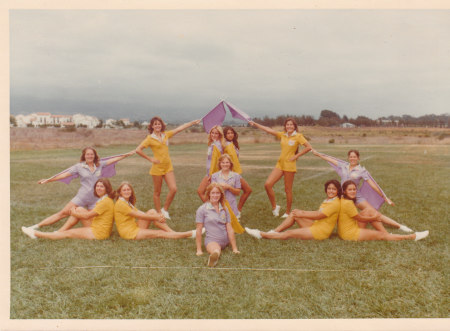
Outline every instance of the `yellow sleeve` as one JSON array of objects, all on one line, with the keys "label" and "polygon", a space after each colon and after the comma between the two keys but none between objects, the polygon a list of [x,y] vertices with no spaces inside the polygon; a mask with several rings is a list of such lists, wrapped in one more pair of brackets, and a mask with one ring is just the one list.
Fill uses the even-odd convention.
[{"label": "yellow sleeve", "polygon": [[148,136],[141,142],[139,146],[143,146],[141,147],[146,148],[150,146],[151,144],[151,139],[150,135],[146,135]]},{"label": "yellow sleeve", "polygon": [[172,130],[168,131],[166,131],[165,134],[167,138],[168,139],[169,139],[174,136],[174,131]]},{"label": "yellow sleeve", "polygon": [[276,138],[280,140],[281,140],[282,136],[283,136],[284,132],[277,132],[276,134]]},{"label": "yellow sleeve", "polygon": [[304,145],[308,142],[307,141],[302,134],[299,134],[298,140],[299,144]]},{"label": "yellow sleeve", "polygon": [[124,215],[128,215],[132,210],[132,209],[127,203],[122,200],[118,200],[115,205],[115,213],[118,213]]},{"label": "yellow sleeve", "polygon": [[352,218],[358,215],[358,212],[356,207],[353,201],[351,200],[346,200],[344,206],[343,204],[344,209],[344,213],[348,215],[348,216]]},{"label": "yellow sleeve", "polygon": [[333,202],[323,204],[320,211],[328,217],[334,214],[339,213],[340,209],[340,200],[338,199],[336,199],[332,201]]},{"label": "yellow sleeve", "polygon": [[99,215],[101,215],[107,211],[109,209],[108,198],[106,198],[96,204],[93,210]]}]

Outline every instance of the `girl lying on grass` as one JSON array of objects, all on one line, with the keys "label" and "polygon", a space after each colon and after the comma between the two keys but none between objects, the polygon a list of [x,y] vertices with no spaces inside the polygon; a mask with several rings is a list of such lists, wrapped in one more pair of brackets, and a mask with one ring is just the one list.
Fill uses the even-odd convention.
[{"label": "girl lying on grass", "polygon": [[230,216],[227,210],[224,206],[225,200],[225,194],[220,184],[216,183],[211,183],[206,189],[206,196],[209,200],[199,207],[196,213],[196,242],[197,250],[196,255],[198,256],[203,255],[201,239],[201,234],[204,228],[206,229],[206,235],[204,244],[209,255],[208,262],[208,267],[214,267],[217,263],[222,250],[231,244],[233,253],[238,254],[240,253],[237,247],[234,232],[230,222]]},{"label": "girl lying on grass", "polygon": [[[114,216],[116,227],[121,238],[125,239],[134,240],[161,238],[168,239],[195,238],[196,234],[195,230],[183,232],[176,232],[169,227],[166,222],[163,214],[156,212],[156,210],[152,209],[146,212],[140,211],[134,206],[136,202],[136,198],[133,187],[127,182],[123,182],[119,187],[117,191],[118,197],[114,207]],[[151,222],[160,230],[154,230],[148,229]]]},{"label": "girl lying on grass", "polygon": [[403,240],[420,240],[428,236],[429,231],[417,232],[413,234],[405,235],[391,234],[384,230],[371,230],[365,228],[368,223],[381,223],[382,214],[374,209],[365,208],[359,214],[355,204],[357,200],[357,189],[356,185],[351,179],[343,183],[343,197],[341,200],[341,206],[338,223],[338,234],[341,239],[346,240],[362,241],[371,240],[386,240],[390,241]]},{"label": "girl lying on grass", "polygon": [[[94,185],[94,194],[98,200],[92,210],[87,210],[81,207],[73,207],[70,211],[70,216],[64,226],[58,231],[48,233],[35,230],[31,228],[22,227],[23,232],[33,239],[38,238],[45,238],[55,240],[70,238],[83,239],[93,239],[102,240],[110,237],[113,225],[115,192],[112,187],[108,179],[104,178],[99,178]],[[81,220],[83,227],[77,228],[71,228]]]},{"label": "girl lying on grass", "polygon": [[[326,182],[324,186],[327,197],[320,206],[319,210],[315,211],[293,210],[287,218],[276,228],[268,232],[261,232],[261,230],[245,228],[247,233],[256,238],[275,239],[284,240],[288,239],[317,240],[323,240],[329,238],[336,224],[340,209],[341,186],[339,182],[333,179]],[[293,226],[294,222],[298,224],[301,228],[291,230],[283,231]]]}]

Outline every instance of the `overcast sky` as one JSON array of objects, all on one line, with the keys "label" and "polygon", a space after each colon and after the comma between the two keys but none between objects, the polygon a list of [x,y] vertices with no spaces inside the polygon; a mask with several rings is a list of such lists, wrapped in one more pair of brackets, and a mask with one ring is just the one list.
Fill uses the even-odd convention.
[{"label": "overcast sky", "polygon": [[200,117],[216,105],[221,99],[225,99],[254,117],[286,114],[319,116],[321,110],[328,109],[349,117],[364,115],[374,119],[383,116],[408,114],[414,116],[450,113],[450,11],[446,10],[238,10],[120,11],[94,10],[11,10],[10,15],[10,39],[11,113],[15,115],[46,111],[57,114],[85,113],[103,118],[129,118],[133,120],[146,120],[157,114],[169,121],[185,121]]}]

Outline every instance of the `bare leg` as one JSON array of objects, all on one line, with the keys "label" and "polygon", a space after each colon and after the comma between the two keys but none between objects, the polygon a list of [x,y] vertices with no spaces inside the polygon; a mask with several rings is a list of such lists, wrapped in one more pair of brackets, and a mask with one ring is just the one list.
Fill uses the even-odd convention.
[{"label": "bare leg", "polygon": [[[371,207],[367,207],[361,211],[361,215],[366,216],[373,216],[376,214],[376,210],[375,209]],[[371,222],[371,224],[376,230],[387,233],[387,231],[384,227],[382,222],[377,221],[375,222]],[[361,228],[366,228],[367,224],[366,222],[358,222],[358,226]]]},{"label": "bare leg", "polygon": [[79,222],[79,219],[73,216],[69,216],[69,217],[63,226],[59,229],[56,231],[66,231],[70,229],[74,226]]},{"label": "bare leg", "polygon": [[39,223],[38,224],[39,227],[48,226],[55,223],[61,219],[66,217],[70,215],[70,211],[73,207],[77,207],[76,203],[70,202],[65,205],[63,209],[56,213],[48,217]]},{"label": "bare leg", "polygon": [[167,212],[174,198],[177,191],[175,176],[173,171],[170,172],[164,175],[164,179],[168,187],[169,191],[166,198],[164,205],[164,208]]},{"label": "bare leg", "polygon": [[269,239],[276,239],[280,240],[295,239],[310,240],[314,239],[314,238],[309,228],[308,227],[306,228],[295,229],[293,230],[288,230],[284,232],[279,233],[277,232],[273,232],[269,233],[263,232],[260,233],[262,237],[262,238]]},{"label": "bare leg", "polygon": [[276,208],[276,204],[275,193],[273,189],[274,184],[279,181],[283,175],[283,171],[275,167],[269,175],[266,181],[264,186],[273,210],[274,209]]},{"label": "bare leg", "polygon": [[[395,228],[400,228],[400,226],[401,224],[390,218],[384,215],[382,215],[381,219],[383,223],[391,226]],[[362,210],[369,209],[376,210],[366,201],[361,201],[357,206],[358,208]]]},{"label": "bare leg", "polygon": [[241,187],[243,191],[243,193],[241,196],[237,207],[239,211],[242,211],[243,206],[246,201],[252,192],[252,190],[248,183],[241,177],[240,181],[241,183]]},{"label": "bare leg", "polygon": [[390,234],[390,233],[373,230],[365,229],[361,229],[360,232],[359,236],[358,241],[379,240],[393,241],[404,240],[413,240],[416,238],[416,234],[402,235],[394,234]]},{"label": "bare leg", "polygon": [[208,266],[213,267],[216,265],[221,253],[221,248],[219,244],[215,242],[210,242],[206,247],[207,252],[209,253]]},{"label": "bare leg", "polygon": [[286,214],[289,214],[291,210],[293,195],[292,191],[295,173],[296,172],[290,172],[284,171],[284,180],[286,197],[286,201],[287,205],[286,210]]},{"label": "bare leg", "polygon": [[182,232],[168,232],[160,230],[141,229],[141,227],[135,239],[135,240],[150,239],[154,239],[158,238],[165,239],[177,239],[188,238],[192,236],[192,231]]},{"label": "bare leg", "polygon": [[90,227],[83,227],[81,228],[71,229],[66,231],[46,232],[35,231],[35,233],[36,237],[40,238],[44,238],[53,240],[57,240],[70,238],[77,239],[88,239],[92,240],[96,239]]},{"label": "bare leg", "polygon": [[153,184],[154,184],[153,197],[155,209],[159,212],[161,211],[161,204],[160,199],[162,184],[163,180],[163,176],[153,175],[152,174]]},{"label": "bare leg", "polygon": [[205,197],[205,192],[207,187],[210,183],[210,176],[205,176],[202,180],[198,188],[197,192],[200,198],[203,202],[206,202],[208,200],[206,196]]}]

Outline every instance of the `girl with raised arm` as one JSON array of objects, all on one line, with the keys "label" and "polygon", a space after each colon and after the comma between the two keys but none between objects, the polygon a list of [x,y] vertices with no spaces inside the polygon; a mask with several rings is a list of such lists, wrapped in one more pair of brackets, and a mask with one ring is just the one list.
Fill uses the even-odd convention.
[{"label": "girl with raised arm", "polygon": [[[171,219],[168,210],[172,202],[177,191],[176,182],[171,159],[169,153],[169,139],[183,130],[188,128],[193,125],[200,123],[200,120],[195,120],[184,124],[170,131],[166,131],[166,126],[160,117],[155,117],[151,118],[148,128],[149,135],[141,143],[136,149],[137,154],[153,163],[153,164],[149,172],[153,180],[153,198],[155,209],[163,214],[166,219]],[[169,190],[163,208],[161,208],[161,202],[160,198],[163,179],[165,181]],[[153,153],[153,157],[146,155],[143,150],[148,147],[150,147]]]},{"label": "girl with raised arm", "polygon": [[[81,207],[72,207],[69,218],[65,225],[58,231],[48,233],[37,231],[31,228],[22,227],[23,232],[33,239],[38,238],[45,238],[53,240],[57,240],[69,238],[82,239],[92,239],[103,240],[109,238],[112,231],[114,218],[114,203],[115,193],[108,179],[104,178],[99,178],[94,186],[94,194],[98,199],[93,210],[88,210]],[[71,228],[80,221],[83,223],[83,227],[77,228]]]},{"label": "girl with raised arm", "polygon": [[[195,238],[196,232],[195,230],[183,232],[175,232],[168,226],[162,213],[159,213],[152,209],[146,212],[140,211],[135,207],[136,199],[133,187],[127,182],[123,182],[119,187],[117,191],[118,198],[114,207],[114,216],[116,227],[121,238],[131,240],[136,240],[160,238],[167,239]],[[151,222],[160,230],[154,230],[148,229]]]},{"label": "girl with raised arm", "polygon": [[[254,229],[245,228],[246,232],[255,238],[274,239],[284,240],[288,239],[317,240],[323,240],[329,238],[334,229],[339,215],[340,207],[341,185],[337,180],[330,180],[325,183],[325,192],[327,197],[320,206],[318,211],[313,211],[295,210],[276,228],[268,232],[264,232]],[[285,230],[293,226],[296,222],[299,225],[300,229]]]},{"label": "girl with raised arm", "polygon": [[[284,176],[285,191],[286,195],[286,211],[282,217],[285,218],[290,214],[293,197],[292,190],[296,168],[296,160],[303,155],[309,152],[312,148],[310,144],[298,130],[298,126],[294,119],[289,118],[284,121],[284,132],[278,132],[270,128],[249,120],[249,124],[254,127],[258,128],[274,136],[280,140],[281,150],[281,154],[275,167],[270,174],[265,183],[265,188],[272,207],[272,212],[274,216],[279,216],[280,206],[276,204],[275,193],[272,187]],[[301,145],[304,147],[299,151],[298,147]]]},{"label": "girl with raised arm", "polygon": [[70,212],[73,207],[83,207],[92,210],[95,206],[98,199],[94,194],[94,185],[99,178],[102,177],[102,171],[105,167],[117,162],[135,153],[135,150],[120,156],[109,158],[105,160],[100,160],[96,150],[90,146],[83,149],[81,156],[80,162],[69,168],[57,175],[46,179],[42,179],[38,181],[38,184],[44,184],[65,179],[72,176],[79,176],[80,180],[81,186],[76,195],[70,202],[66,204],[62,210],[48,217],[39,223],[32,226],[29,228],[36,229],[53,224],[61,219],[70,215]]},{"label": "girl with raised arm", "polygon": [[[348,151],[348,162],[343,161],[333,157],[320,153],[314,149],[312,153],[331,164],[341,178],[341,184],[348,180],[352,180],[355,184],[357,188],[357,193],[355,203],[358,208],[362,210],[369,209],[373,212],[380,207],[378,205],[377,209],[368,202],[369,197],[367,193],[365,195],[360,189],[361,181],[366,181],[368,185],[372,188],[371,192],[376,192],[382,199],[380,205],[385,201],[390,205],[395,205],[381,190],[371,177],[367,170],[359,164],[360,160],[360,153],[356,150],[352,150]],[[383,223],[399,229],[405,232],[414,232],[410,228],[397,222],[381,213],[380,220]],[[381,231],[386,231],[381,223],[373,223],[372,225]]]}]

